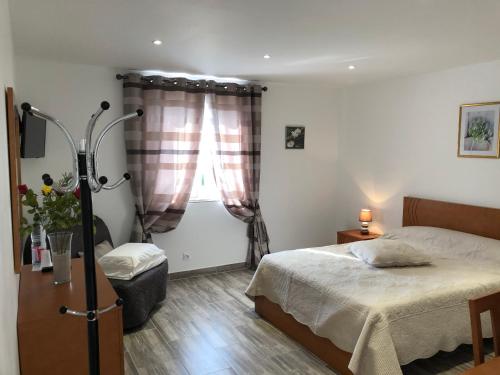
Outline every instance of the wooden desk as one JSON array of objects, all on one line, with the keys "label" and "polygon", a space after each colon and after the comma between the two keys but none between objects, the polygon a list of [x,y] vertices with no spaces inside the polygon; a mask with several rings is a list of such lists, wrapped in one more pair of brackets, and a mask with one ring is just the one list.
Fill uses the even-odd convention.
[{"label": "wooden desk", "polygon": [[496,357],[478,366],[468,370],[463,373],[463,375],[495,375],[500,374],[500,357]]},{"label": "wooden desk", "polygon": [[[20,366],[22,375],[40,374],[63,375],[88,375],[87,326],[86,318],[59,314],[60,305],[65,305],[74,310],[86,310],[83,259],[73,259],[72,264],[72,279],[71,283],[54,286],[52,273],[31,272],[31,265],[23,266],[21,270],[19,294],[18,320],[17,324]],[[120,307],[99,317],[100,351],[100,359],[101,373],[108,375],[124,375],[124,366],[122,308]],[[99,308],[107,307],[115,302],[118,297],[100,268],[96,266],[98,296]]]}]

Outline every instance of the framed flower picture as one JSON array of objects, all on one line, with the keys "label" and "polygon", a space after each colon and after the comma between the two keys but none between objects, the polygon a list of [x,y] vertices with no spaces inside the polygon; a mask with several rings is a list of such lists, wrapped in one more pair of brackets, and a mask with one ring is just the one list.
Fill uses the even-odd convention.
[{"label": "framed flower picture", "polygon": [[500,102],[487,102],[489,103],[465,104],[460,106],[458,144],[458,149],[457,156],[462,157],[489,158],[498,158],[500,154],[499,132],[500,128]]},{"label": "framed flower picture", "polygon": [[305,126],[296,126],[292,125],[290,126],[286,126],[285,133],[285,149],[304,149],[305,141]]}]

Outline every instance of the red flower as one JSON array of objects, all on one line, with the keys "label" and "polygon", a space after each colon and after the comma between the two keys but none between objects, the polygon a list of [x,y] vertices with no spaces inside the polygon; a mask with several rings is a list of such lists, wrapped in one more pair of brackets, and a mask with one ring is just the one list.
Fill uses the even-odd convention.
[{"label": "red flower", "polygon": [[28,192],[28,188],[26,184],[20,184],[22,185],[18,185],[18,191],[20,195],[24,195]]},{"label": "red flower", "polygon": [[80,199],[81,192],[80,191],[80,187],[78,187],[73,193],[76,198],[79,199]]}]

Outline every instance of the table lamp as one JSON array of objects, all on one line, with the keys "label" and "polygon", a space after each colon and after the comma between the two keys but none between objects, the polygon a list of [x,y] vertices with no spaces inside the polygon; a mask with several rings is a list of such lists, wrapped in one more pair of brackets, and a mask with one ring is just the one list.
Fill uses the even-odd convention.
[{"label": "table lamp", "polygon": [[359,219],[358,219],[361,223],[361,234],[369,234],[369,232],[368,228],[369,222],[372,222],[372,213],[370,209],[361,209],[360,213],[359,214]]}]

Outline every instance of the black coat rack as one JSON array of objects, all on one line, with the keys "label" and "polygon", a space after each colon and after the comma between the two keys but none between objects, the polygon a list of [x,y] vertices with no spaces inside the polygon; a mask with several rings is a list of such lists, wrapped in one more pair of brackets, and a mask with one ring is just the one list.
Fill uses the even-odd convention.
[{"label": "black coat rack", "polygon": [[[102,189],[107,190],[115,189],[130,178],[129,174],[125,173],[122,178],[112,184],[108,184],[108,178],[99,175],[98,151],[102,140],[112,127],[126,120],[142,116],[143,111],[139,109],[135,112],[120,117],[107,124],[97,137],[96,143],[92,144],[92,137],[96,122],[102,113],[110,108],[109,102],[103,101],[98,109],[91,117],[87,126],[85,138],[80,141],[78,152],[75,142],[65,126],[55,118],[26,103],[22,104],[21,108],[26,112],[56,125],[63,133],[71,149],[73,165],[73,177],[69,184],[64,186],[54,185],[53,188],[58,192],[65,193],[74,191],[80,186],[80,202],[82,219],[84,250],[84,260],[86,299],[87,311],[81,311],[73,310],[66,306],[60,306],[60,314],[69,314],[76,317],[87,318],[89,375],[100,375],[99,354],[99,331],[98,324],[99,316],[123,304],[123,300],[119,299],[114,304],[103,309],[98,310],[98,302],[95,267],[93,221],[92,192],[97,193]],[[44,180],[52,181],[49,175],[45,173]]]}]

